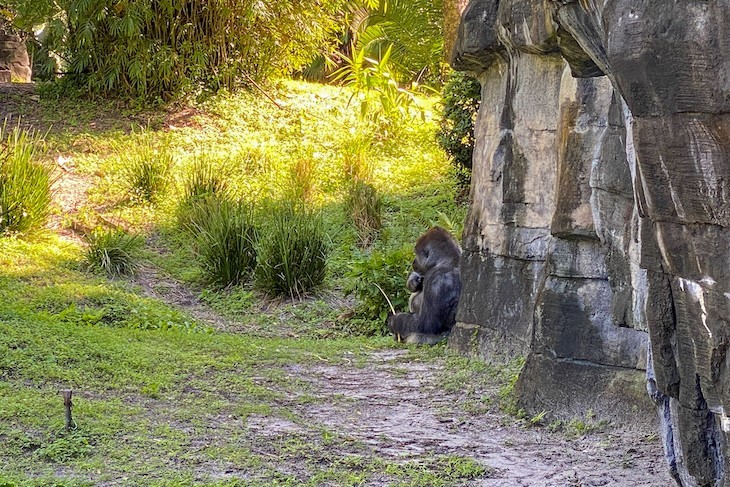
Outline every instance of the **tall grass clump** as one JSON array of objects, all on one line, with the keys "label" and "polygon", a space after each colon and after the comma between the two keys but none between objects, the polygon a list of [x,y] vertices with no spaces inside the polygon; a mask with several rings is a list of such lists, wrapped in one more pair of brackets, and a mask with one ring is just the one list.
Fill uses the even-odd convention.
[{"label": "tall grass clump", "polygon": [[190,169],[186,174],[183,184],[183,199],[189,200],[204,196],[222,194],[229,188],[225,176],[225,171],[223,171],[209,160],[202,158],[196,158]]},{"label": "tall grass clump", "polygon": [[326,273],[326,266],[331,244],[325,230],[322,214],[305,208],[300,203],[280,202],[265,208],[267,220],[261,231],[266,237],[259,240],[258,259],[255,276],[257,285],[265,291],[275,295],[284,295],[300,297],[323,283]]},{"label": "tall grass clump", "polygon": [[37,152],[42,137],[33,131],[26,131],[18,127],[8,130],[4,124],[0,130],[1,145],[0,150],[0,233],[23,233],[42,227],[45,223],[49,214],[51,201],[51,167],[36,160]]},{"label": "tall grass clump", "polygon": [[218,195],[199,196],[188,204],[186,220],[189,222],[186,228],[194,237],[195,250],[206,278],[210,283],[224,287],[239,284],[251,275],[256,265],[257,255],[256,247],[258,234],[255,223],[253,207],[245,201],[234,201],[227,197]]},{"label": "tall grass clump", "polygon": [[297,158],[292,167],[290,172],[291,186],[289,190],[289,194],[293,200],[298,201],[311,202],[315,192],[317,180],[316,175],[316,165],[313,157],[304,155]]},{"label": "tall grass clump", "polygon": [[195,229],[195,221],[190,219],[200,215],[200,211],[205,205],[198,209],[194,208],[195,204],[211,197],[224,197],[228,191],[227,179],[224,172],[209,160],[202,158],[196,158],[193,164],[185,174],[182,183],[182,193],[177,212],[178,225],[184,229]]},{"label": "tall grass clump", "polygon": [[169,173],[174,161],[173,156],[168,146],[155,147],[150,138],[143,142],[122,156],[123,167],[121,175],[125,188],[130,192],[134,199],[150,203],[154,203],[167,187],[169,180]]},{"label": "tall grass clump", "polygon": [[372,178],[373,174],[373,165],[368,155],[372,147],[372,137],[364,134],[359,130],[351,134],[344,142],[342,148],[344,174],[346,179],[352,181],[352,180],[369,182]]},{"label": "tall grass clump", "polygon": [[88,246],[85,256],[86,265],[89,269],[102,271],[111,277],[134,274],[139,266],[139,253],[144,243],[143,237],[138,234],[131,234],[121,229],[108,229],[96,228],[86,239]]},{"label": "tall grass clump", "polygon": [[372,244],[377,237],[378,233],[382,226],[381,211],[382,203],[382,199],[375,188],[371,185],[362,181],[355,181],[351,185],[345,200],[345,207],[348,214],[355,226],[358,236],[358,244],[362,247],[367,247]]}]

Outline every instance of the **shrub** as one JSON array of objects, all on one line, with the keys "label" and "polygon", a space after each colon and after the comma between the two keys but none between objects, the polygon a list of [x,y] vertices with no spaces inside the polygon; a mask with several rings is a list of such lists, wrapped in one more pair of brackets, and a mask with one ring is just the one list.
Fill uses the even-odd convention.
[{"label": "shrub", "polygon": [[277,295],[301,296],[312,290],[324,281],[330,248],[330,243],[324,228],[322,214],[307,209],[300,205],[288,202],[279,202],[266,209],[268,223],[262,228],[266,238],[261,238],[258,250],[258,261],[256,269],[256,281],[259,287],[268,292]]},{"label": "shrub", "polygon": [[345,289],[346,294],[354,294],[357,299],[356,316],[364,320],[374,320],[378,322],[373,328],[373,332],[377,334],[385,334],[387,330],[385,321],[391,308],[383,292],[387,295],[396,311],[401,312],[407,311],[410,292],[405,286],[413,257],[413,251],[410,246],[394,250],[380,250],[374,251],[367,257],[355,262],[347,276],[349,282]]},{"label": "shrub", "polygon": [[43,226],[49,214],[51,201],[51,168],[35,160],[36,153],[41,137],[35,132],[22,130],[17,126],[8,132],[5,125],[0,130],[2,142],[0,150],[0,232],[27,232]]},{"label": "shrub", "polygon": [[225,196],[210,195],[199,197],[191,202],[187,211],[188,231],[194,235],[196,253],[206,277],[211,283],[222,286],[236,285],[242,282],[254,270],[256,263],[256,248],[258,233],[255,226],[253,209],[248,203],[241,201],[234,201]]},{"label": "shrub", "polygon": [[351,186],[345,201],[346,210],[353,222],[358,232],[358,242],[360,246],[365,247],[369,246],[375,239],[382,225],[381,218],[381,213],[382,199],[375,188],[371,185],[360,181],[355,181]]},{"label": "shrub", "polygon": [[436,136],[439,144],[450,157],[458,172],[460,181],[464,185],[468,185],[471,177],[472,159],[474,144],[474,125],[481,100],[481,87],[477,80],[461,72],[452,72],[442,92],[443,111],[439,129]]},{"label": "shrub", "polygon": [[124,165],[122,172],[122,178],[125,185],[135,199],[147,202],[154,202],[167,187],[170,170],[174,161],[172,154],[166,146],[155,148],[150,137],[134,150],[122,156]]},{"label": "shrub", "polygon": [[86,238],[88,245],[85,257],[88,268],[92,270],[101,270],[111,277],[116,277],[122,275],[133,274],[139,266],[139,259],[138,254],[144,243],[143,236],[136,234],[130,234],[120,229],[105,229],[97,228]]}]

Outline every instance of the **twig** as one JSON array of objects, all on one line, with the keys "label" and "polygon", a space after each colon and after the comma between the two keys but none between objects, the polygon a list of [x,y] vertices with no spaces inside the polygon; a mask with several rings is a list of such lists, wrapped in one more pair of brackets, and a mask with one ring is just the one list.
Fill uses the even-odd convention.
[{"label": "twig", "polygon": [[373,283],[380,291],[383,295],[388,303],[394,315],[396,314],[396,312],[392,303],[384,291],[377,283]]},{"label": "twig", "polygon": [[260,91],[276,106],[280,109],[285,109],[259,85],[250,76],[244,71],[242,71],[242,74]]}]

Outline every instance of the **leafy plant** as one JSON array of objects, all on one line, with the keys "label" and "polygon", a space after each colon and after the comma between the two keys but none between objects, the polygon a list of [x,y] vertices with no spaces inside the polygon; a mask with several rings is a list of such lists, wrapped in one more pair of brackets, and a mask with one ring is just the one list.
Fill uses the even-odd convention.
[{"label": "leafy plant", "polygon": [[355,181],[351,186],[346,198],[345,203],[346,210],[349,216],[352,220],[358,232],[358,242],[360,246],[365,247],[370,246],[377,236],[378,232],[382,226],[381,213],[382,199],[375,188],[371,185],[360,181]]},{"label": "leafy plant", "polygon": [[401,312],[407,311],[410,292],[405,285],[413,257],[413,249],[409,246],[394,250],[374,250],[366,257],[353,263],[351,270],[347,275],[348,281],[345,290],[346,294],[354,294],[357,299],[356,315],[360,318],[367,320],[378,320],[378,330],[381,334],[386,332],[385,321],[390,311],[389,299],[396,311]]},{"label": "leafy plant", "polygon": [[261,232],[265,237],[260,239],[258,249],[258,260],[256,270],[256,283],[264,290],[276,295],[302,296],[323,283],[326,273],[326,267],[331,245],[325,230],[322,214],[306,209],[303,205],[284,201],[276,203],[265,209],[267,219]]},{"label": "leafy plant", "polygon": [[333,77],[334,81],[340,81],[354,90],[353,97],[357,97],[359,104],[358,114],[361,120],[375,125],[383,135],[387,135],[412,118],[414,114],[419,113],[423,116],[423,112],[418,106],[417,95],[414,90],[401,87],[394,77],[391,70],[390,61],[394,46],[389,45],[383,54],[377,58],[367,57],[365,48],[356,51],[352,58],[342,55],[347,64],[334,73]]},{"label": "leafy plant", "polygon": [[132,274],[136,271],[139,265],[139,252],[144,243],[143,236],[136,234],[130,234],[121,229],[107,229],[97,228],[86,238],[88,245],[85,256],[88,268],[100,270],[112,277],[123,275]]},{"label": "leafy plant", "polygon": [[477,80],[461,72],[452,72],[449,77],[442,91],[442,101],[443,107],[442,116],[436,137],[439,144],[450,157],[457,170],[460,181],[463,185],[468,185],[471,176],[472,160],[474,145],[474,126],[481,100],[481,86]]},{"label": "leafy plant", "polygon": [[0,150],[0,232],[27,232],[43,226],[49,214],[51,201],[51,167],[41,163],[36,160],[37,149],[42,139],[36,132],[23,130],[19,127],[15,127],[9,131],[5,124],[0,130],[1,145]]},{"label": "leafy plant", "polygon": [[74,459],[86,456],[92,451],[92,446],[87,436],[76,431],[63,432],[47,444],[38,449],[36,453],[39,457],[45,460],[58,463],[64,463]]},{"label": "leafy plant", "polygon": [[144,141],[133,150],[126,152],[122,155],[124,166],[121,176],[126,187],[136,199],[148,202],[154,202],[159,195],[166,189],[169,181],[169,173],[174,161],[173,155],[165,144],[158,148],[154,146],[151,137],[145,137]]},{"label": "leafy plant", "polygon": [[256,249],[258,234],[254,220],[254,213],[251,205],[242,201],[233,201],[227,197],[213,194],[199,197],[191,202],[188,207],[186,221],[189,222],[187,228],[194,236],[196,253],[201,264],[205,275],[210,282],[222,286],[227,286],[241,283],[255,269],[257,253]]},{"label": "leafy plant", "polygon": [[364,50],[367,56],[376,58],[390,46],[393,52],[393,71],[399,82],[408,82],[430,77],[436,79],[440,77],[440,67],[443,57],[443,0],[359,0],[351,3],[349,8],[351,20],[350,24],[355,50]]}]

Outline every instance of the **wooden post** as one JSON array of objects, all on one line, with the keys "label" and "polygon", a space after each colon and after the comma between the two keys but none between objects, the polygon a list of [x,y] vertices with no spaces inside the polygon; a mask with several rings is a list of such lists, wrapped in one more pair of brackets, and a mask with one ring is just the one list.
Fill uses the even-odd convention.
[{"label": "wooden post", "polygon": [[72,418],[71,410],[73,405],[72,400],[72,390],[62,390],[61,392],[63,396],[64,405],[65,409],[65,429],[68,431],[75,428],[75,424]]}]

